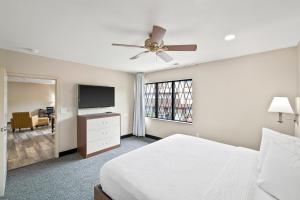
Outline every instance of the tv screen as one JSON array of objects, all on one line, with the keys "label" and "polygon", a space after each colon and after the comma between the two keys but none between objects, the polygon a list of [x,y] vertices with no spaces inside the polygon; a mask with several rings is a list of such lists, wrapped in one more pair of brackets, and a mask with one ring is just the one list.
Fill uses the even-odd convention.
[{"label": "tv screen", "polygon": [[81,108],[91,108],[108,107],[112,107],[115,105],[115,101],[114,94],[115,88],[113,87],[100,86],[86,85],[78,85],[78,107]]}]

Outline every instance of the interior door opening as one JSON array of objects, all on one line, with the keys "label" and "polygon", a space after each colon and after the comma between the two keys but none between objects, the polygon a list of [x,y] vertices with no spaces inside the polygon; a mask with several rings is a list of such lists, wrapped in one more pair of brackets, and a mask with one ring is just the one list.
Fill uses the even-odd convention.
[{"label": "interior door opening", "polygon": [[56,114],[56,80],[40,78],[35,78],[20,76],[8,75],[7,92],[7,108],[8,112],[7,116],[8,122],[7,127],[7,167],[9,171],[17,168],[22,167],[49,159],[55,158],[55,136]]}]

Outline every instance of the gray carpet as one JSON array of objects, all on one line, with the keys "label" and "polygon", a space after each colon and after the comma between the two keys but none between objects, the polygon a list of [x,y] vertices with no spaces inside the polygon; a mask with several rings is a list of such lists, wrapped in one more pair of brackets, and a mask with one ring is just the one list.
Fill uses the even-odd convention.
[{"label": "gray carpet", "polygon": [[5,198],[11,200],[22,200],[26,199],[31,200],[51,200],[55,199],[60,200],[93,200],[93,189],[94,185],[99,184],[99,175],[100,169],[105,163],[113,158],[125,153],[153,142],[154,140],[147,138],[142,138],[130,137],[121,140],[121,147],[101,154],[87,159],[82,159],[82,157],[76,153],[56,159],[46,161],[21,168],[9,171],[8,174],[5,194]]}]

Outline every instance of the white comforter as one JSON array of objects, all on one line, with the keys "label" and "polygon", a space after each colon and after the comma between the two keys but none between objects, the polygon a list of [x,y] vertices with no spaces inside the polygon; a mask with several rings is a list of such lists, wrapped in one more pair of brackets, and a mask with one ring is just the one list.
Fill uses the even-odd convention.
[{"label": "white comforter", "polygon": [[257,152],[249,149],[236,147],[194,137],[183,135],[174,135],[118,157],[106,163],[101,170],[100,179],[103,191],[107,193],[113,200],[200,200],[252,200],[256,177]]}]

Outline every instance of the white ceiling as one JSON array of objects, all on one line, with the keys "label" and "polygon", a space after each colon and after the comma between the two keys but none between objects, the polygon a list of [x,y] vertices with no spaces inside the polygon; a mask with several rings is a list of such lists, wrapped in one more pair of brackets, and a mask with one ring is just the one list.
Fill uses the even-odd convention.
[{"label": "white ceiling", "polygon": [[8,82],[11,82],[26,83],[43,84],[53,85],[57,82],[55,80],[45,79],[31,78],[27,77],[15,76],[8,76]]},{"label": "white ceiling", "polygon": [[[166,44],[185,44],[194,43],[198,44],[198,52],[169,52],[181,66],[233,57],[287,47],[295,46],[300,39],[300,0],[294,0],[179,0],[88,0],[28,0],[24,1],[16,0],[1,0],[0,7],[0,48],[23,51],[22,48],[31,48],[40,50],[38,55],[130,72],[145,71],[151,71],[174,67],[172,64],[167,64],[158,59],[153,55],[147,55],[137,60],[128,59],[142,50],[140,49],[119,47],[112,47],[111,42],[143,45],[145,39],[151,31],[153,24],[165,27],[167,32],[164,40]],[[224,36],[229,33],[237,34],[237,39],[230,42],[224,42]]]}]

